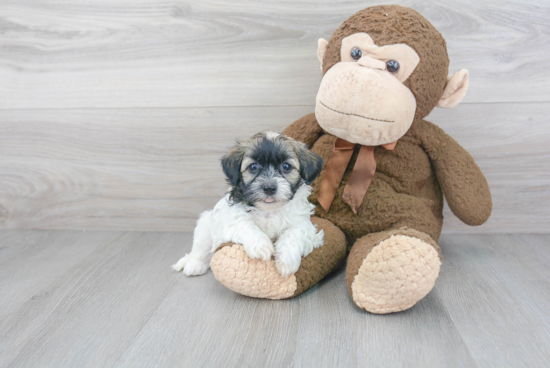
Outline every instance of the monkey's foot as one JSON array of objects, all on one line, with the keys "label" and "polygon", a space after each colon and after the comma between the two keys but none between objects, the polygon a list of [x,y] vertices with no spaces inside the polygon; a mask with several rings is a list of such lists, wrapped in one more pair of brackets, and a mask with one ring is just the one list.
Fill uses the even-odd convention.
[{"label": "monkey's foot", "polygon": [[347,279],[348,289],[355,303],[361,308],[372,313],[382,314],[402,311],[410,308],[427,295],[432,289],[439,274],[441,262],[438,245],[428,235],[411,229],[403,229],[368,235],[358,240],[353,247],[349,256],[347,271]]},{"label": "monkey's foot", "polygon": [[232,244],[223,247],[216,252],[213,257],[211,263],[211,267],[217,280],[230,289],[240,294],[252,297],[272,299],[281,299],[288,298],[293,296],[297,288],[296,278],[294,274],[284,278],[277,270],[273,260],[265,261],[248,257],[242,245],[236,244]]},{"label": "monkey's foot", "polygon": [[242,245],[231,243],[222,244],[213,255],[210,266],[217,280],[228,288],[240,294],[252,297],[271,299],[284,299],[293,297],[305,291],[318,282],[334,269],[346,256],[346,240],[344,234],[334,225],[326,220],[312,217],[312,221],[319,230],[324,229],[324,245],[315,249],[307,256],[302,258],[300,267],[296,273],[286,277],[281,276],[273,260],[265,261],[248,257]]}]

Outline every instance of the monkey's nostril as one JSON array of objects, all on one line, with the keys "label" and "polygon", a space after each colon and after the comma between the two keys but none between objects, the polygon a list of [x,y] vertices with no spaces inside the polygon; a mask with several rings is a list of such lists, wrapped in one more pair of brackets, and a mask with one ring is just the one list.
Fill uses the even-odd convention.
[{"label": "monkey's nostril", "polygon": [[275,193],[277,188],[276,187],[275,185],[265,185],[263,189],[266,194],[271,195]]}]

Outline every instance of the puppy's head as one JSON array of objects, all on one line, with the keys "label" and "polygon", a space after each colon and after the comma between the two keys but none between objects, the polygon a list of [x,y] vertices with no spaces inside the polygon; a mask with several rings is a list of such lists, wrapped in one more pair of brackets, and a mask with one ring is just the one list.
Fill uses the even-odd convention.
[{"label": "puppy's head", "polygon": [[303,183],[310,185],[320,172],[322,168],[322,161],[321,157],[307,149],[306,145],[291,138],[274,132],[261,132],[244,141],[239,141],[221,161],[223,169],[231,186],[230,198],[233,203],[241,203],[264,210],[270,210],[279,208],[291,200],[298,189]]}]

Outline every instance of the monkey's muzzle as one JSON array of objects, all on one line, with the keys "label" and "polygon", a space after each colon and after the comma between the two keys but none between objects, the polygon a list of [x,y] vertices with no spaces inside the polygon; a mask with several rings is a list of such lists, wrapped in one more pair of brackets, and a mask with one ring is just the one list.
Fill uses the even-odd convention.
[{"label": "monkey's muzzle", "polygon": [[351,62],[340,62],[332,67],[324,76],[316,100],[316,117],[319,123],[326,131],[350,142],[364,145],[375,146],[396,141],[406,133],[413,121],[416,108],[416,101],[411,91],[401,82],[387,71],[365,67]]}]

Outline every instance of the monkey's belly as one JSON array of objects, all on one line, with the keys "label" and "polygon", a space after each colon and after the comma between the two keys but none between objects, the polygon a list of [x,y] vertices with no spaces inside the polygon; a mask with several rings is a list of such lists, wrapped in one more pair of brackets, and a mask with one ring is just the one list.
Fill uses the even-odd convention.
[{"label": "monkey's belly", "polygon": [[[353,242],[358,238],[370,233],[407,226],[428,234],[437,241],[441,230],[443,201],[441,191],[432,173],[430,161],[423,149],[414,143],[413,139],[405,136],[398,142],[395,151],[391,152],[380,149],[376,150],[377,171],[356,216],[342,197],[344,188],[349,178],[357,156],[357,151],[352,157],[328,213],[320,206],[317,200],[318,189],[324,170],[312,185],[314,190],[309,200],[316,205],[316,215],[329,220],[339,227],[347,236],[349,242]],[[313,146],[311,150],[323,157],[325,168],[330,157],[336,137],[325,133]]]},{"label": "monkey's belly", "polygon": [[353,243],[356,239],[368,234],[405,226],[421,231],[429,235],[435,240],[439,239],[442,223],[442,203],[435,194],[433,198],[419,197],[397,192],[387,183],[382,180],[373,180],[356,216],[352,211],[348,204],[344,202],[338,191],[328,213],[319,205],[314,193],[310,199],[316,206],[316,215],[329,220],[339,227],[346,235],[349,242]]}]

